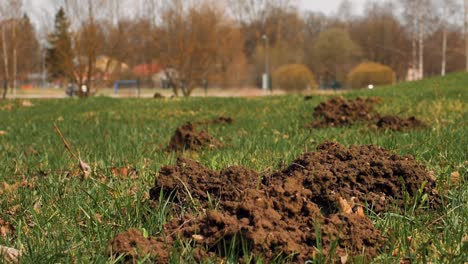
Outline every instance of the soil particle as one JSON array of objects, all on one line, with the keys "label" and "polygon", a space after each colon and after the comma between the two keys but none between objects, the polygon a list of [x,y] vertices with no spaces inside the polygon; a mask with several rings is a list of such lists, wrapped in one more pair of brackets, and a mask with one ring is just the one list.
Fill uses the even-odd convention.
[{"label": "soil particle", "polygon": [[199,131],[196,130],[196,125],[189,122],[178,128],[171,139],[169,144],[168,149],[175,151],[190,150],[198,150],[205,147],[215,148],[221,146],[220,142],[211,136],[207,132],[203,130]]},{"label": "soil particle", "polygon": [[[246,241],[255,256],[262,256],[267,260],[272,260],[280,254],[287,255],[294,254],[294,261],[302,262],[311,259],[319,253],[343,256],[347,254],[351,256],[364,255],[366,259],[373,259],[382,249],[384,239],[372,222],[364,213],[363,206],[367,203],[372,210],[378,213],[383,212],[393,205],[403,206],[403,196],[405,191],[413,197],[424,184],[423,191],[428,194],[430,201],[437,201],[437,194],[433,190],[435,183],[426,168],[409,156],[400,156],[374,146],[352,146],[348,148],[338,143],[326,142],[318,147],[317,151],[304,154],[284,170],[266,175],[259,181],[260,175],[253,171],[236,166],[217,172],[209,169],[195,161],[179,158],[176,165],[162,168],[150,193],[151,198],[157,201],[161,193],[167,197],[173,197],[174,202],[180,206],[196,204],[204,210],[196,216],[186,214],[182,219],[176,219],[166,225],[165,230],[175,238],[195,241],[199,246],[197,256],[206,256],[215,254],[219,257],[225,257],[224,244],[242,239]],[[320,247],[324,248],[321,253],[316,250]],[[214,211],[213,200],[217,206]],[[320,233],[320,239],[315,236]],[[316,243],[320,240],[322,245]]]},{"label": "soil particle", "polygon": [[125,262],[132,263],[139,259],[144,258],[148,256],[153,259],[157,259],[159,261],[156,263],[168,263],[169,257],[169,251],[167,246],[165,242],[156,239],[152,237],[145,238],[141,232],[133,228],[119,234],[114,238],[110,242],[108,246],[108,251],[109,255],[114,256],[120,256],[124,255]]},{"label": "soil particle", "polygon": [[328,101],[320,103],[314,110],[314,116],[320,120],[308,125],[315,128],[346,126],[351,125],[359,121],[369,121],[374,119],[374,110],[373,105],[377,103],[381,99],[372,97],[366,99],[359,97],[353,100],[346,100],[342,97],[335,97]]},{"label": "soil particle", "polygon": [[399,131],[417,128],[421,128],[426,127],[426,124],[425,124],[421,121],[415,117],[404,118],[397,116],[383,116],[378,119],[377,123],[377,127],[383,129],[388,129],[392,130]]}]

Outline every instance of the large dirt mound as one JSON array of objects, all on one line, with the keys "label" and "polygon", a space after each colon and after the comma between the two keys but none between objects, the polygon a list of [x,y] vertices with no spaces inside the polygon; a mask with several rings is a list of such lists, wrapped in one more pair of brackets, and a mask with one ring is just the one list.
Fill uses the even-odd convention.
[{"label": "large dirt mound", "polygon": [[336,97],[321,103],[314,109],[314,116],[320,119],[309,126],[319,128],[334,126],[347,126],[359,121],[368,121],[373,120],[375,115],[373,105],[380,100],[377,98],[368,98],[366,99],[359,97],[353,100],[346,100],[342,97]]},{"label": "large dirt mound", "polygon": [[[179,158],[176,165],[162,168],[150,193],[151,199],[158,201],[160,194],[172,198],[178,206],[193,206],[204,210],[196,216],[187,215],[166,225],[166,233],[184,239],[197,241],[199,257],[215,254],[224,258],[224,242],[231,242],[242,237],[251,248],[253,254],[272,260],[280,254],[286,255],[295,254],[294,261],[305,261],[320,253],[355,256],[364,254],[368,260],[379,254],[383,244],[383,237],[364,213],[363,206],[367,206],[378,214],[394,205],[404,205],[403,197],[406,191],[412,197],[421,189],[428,194],[430,201],[437,201],[437,195],[434,190],[435,182],[424,166],[420,164],[410,156],[399,156],[375,146],[352,146],[348,148],[340,144],[327,142],[319,146],[317,151],[304,154],[284,170],[266,176],[259,182],[260,175],[253,171],[236,166],[218,172],[208,169],[197,162],[191,160]],[[318,248],[323,248],[323,252],[318,252]]]},{"label": "large dirt mound", "polygon": [[398,131],[406,130],[410,129],[421,128],[426,127],[426,124],[419,120],[415,117],[404,118],[396,116],[381,116],[377,121],[377,127],[378,127],[382,129],[388,129]]},{"label": "large dirt mound", "polygon": [[318,119],[312,123],[307,125],[307,127],[317,128],[349,126],[359,122],[366,122],[376,124],[377,127],[381,129],[388,129],[398,131],[407,130],[417,128],[427,127],[423,122],[414,117],[406,118],[390,115],[382,116],[374,110],[374,105],[381,102],[381,98],[371,97],[365,99],[360,97],[353,100],[347,100],[342,97],[336,97],[321,103],[314,109],[314,117]]},{"label": "large dirt mound", "polygon": [[205,130],[197,131],[196,126],[189,122],[183,125],[177,129],[171,139],[169,144],[168,149],[175,151],[190,150],[197,150],[201,148],[206,147],[215,148],[221,146],[220,142],[211,136]]}]

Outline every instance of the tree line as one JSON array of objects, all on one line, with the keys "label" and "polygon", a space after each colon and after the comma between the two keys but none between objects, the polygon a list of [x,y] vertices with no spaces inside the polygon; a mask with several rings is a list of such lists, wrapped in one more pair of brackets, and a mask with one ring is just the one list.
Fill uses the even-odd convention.
[{"label": "tree line", "polygon": [[468,48],[467,19],[468,0],[409,0],[368,2],[362,15],[352,14],[352,1],[344,0],[333,15],[301,10],[294,0],[226,0],[222,1],[166,0],[140,0],[138,11],[128,9],[133,5],[117,0],[50,0],[57,8],[54,16],[45,18],[52,26],[44,28],[39,33],[24,10],[22,0],[6,0],[0,4],[1,39],[0,44],[0,80],[4,80],[4,87],[17,87],[18,82],[26,81],[35,73],[47,72],[47,81],[67,84],[87,85],[89,93],[93,93],[97,87],[110,86],[115,80],[141,78],[148,84],[160,86],[155,76],[165,79],[176,95],[190,95],[193,90],[204,82],[220,87],[260,86],[262,74],[288,64],[303,64],[314,73],[319,84],[324,87],[337,82],[346,85],[346,76],[354,66],[363,61],[375,62],[389,66],[395,71],[397,80],[418,79],[468,69]]}]

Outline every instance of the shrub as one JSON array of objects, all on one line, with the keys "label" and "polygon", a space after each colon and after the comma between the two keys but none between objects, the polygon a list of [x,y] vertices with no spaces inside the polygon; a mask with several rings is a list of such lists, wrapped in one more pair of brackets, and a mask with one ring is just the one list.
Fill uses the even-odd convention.
[{"label": "shrub", "polygon": [[348,75],[348,82],[351,87],[355,89],[358,88],[362,88],[366,87],[371,84],[375,86],[382,85],[393,84],[395,81],[395,74],[393,70],[389,67],[381,64],[370,62],[360,64],[351,71]]},{"label": "shrub", "polygon": [[314,89],[318,87],[313,73],[309,70],[307,66],[300,64],[290,64],[279,67],[274,73],[273,76],[273,85],[277,88],[282,89],[288,91],[298,91],[305,90],[309,88]]}]

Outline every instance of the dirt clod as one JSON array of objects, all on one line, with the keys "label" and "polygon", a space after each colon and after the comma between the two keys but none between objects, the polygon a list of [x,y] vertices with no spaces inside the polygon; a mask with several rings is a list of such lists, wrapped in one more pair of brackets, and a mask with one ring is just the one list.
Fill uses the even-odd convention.
[{"label": "dirt clod", "polygon": [[196,130],[196,125],[189,122],[178,128],[171,139],[169,144],[168,149],[175,151],[181,151],[185,149],[190,150],[196,150],[200,149],[204,147],[215,148],[221,146],[220,142],[211,136],[207,132],[203,130],[199,131]]},{"label": "dirt clod", "polygon": [[386,115],[388,116],[383,116],[378,119],[377,124],[376,122],[377,126],[378,127],[382,129],[388,129],[392,130],[399,131],[417,128],[421,128],[426,126],[424,123],[415,117],[404,118],[397,116],[390,116]]},{"label": "dirt clod", "polygon": [[195,216],[187,214],[181,219],[176,219],[166,225],[166,233],[176,238],[194,241],[198,244],[199,256],[214,254],[224,258],[224,242],[238,241],[243,238],[255,256],[261,256],[270,261],[281,253],[285,256],[294,254],[294,261],[301,262],[311,259],[318,254],[344,256],[359,256],[363,254],[366,259],[373,259],[382,249],[384,238],[363,211],[365,206],[377,213],[386,211],[393,205],[404,205],[403,197],[406,191],[412,198],[421,190],[428,194],[429,202],[437,203],[437,193],[433,190],[435,183],[426,168],[410,156],[400,156],[374,146],[352,146],[348,148],[338,143],[326,142],[318,147],[317,151],[303,154],[284,170],[266,175],[260,181],[260,175],[254,171],[237,166],[231,167],[219,172],[208,169],[199,163],[188,159],[179,158],[176,165],[163,167],[155,180],[155,185],[150,192],[151,199],[158,201],[161,194],[172,199],[176,204],[203,208],[202,213]]},{"label": "dirt clod", "polygon": [[143,258],[148,256],[154,259],[158,259],[158,263],[168,263],[169,257],[169,251],[167,247],[165,242],[156,239],[152,237],[146,238],[143,235],[139,230],[132,228],[127,231],[117,235],[114,239],[111,240],[108,246],[108,251],[109,255],[114,256],[120,256],[124,255],[125,260],[130,263],[135,260]]}]

